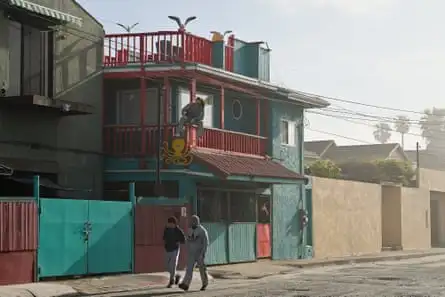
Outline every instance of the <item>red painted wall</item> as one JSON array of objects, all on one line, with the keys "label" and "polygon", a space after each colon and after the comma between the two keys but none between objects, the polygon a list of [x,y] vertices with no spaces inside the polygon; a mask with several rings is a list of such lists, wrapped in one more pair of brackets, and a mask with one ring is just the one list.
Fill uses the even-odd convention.
[{"label": "red painted wall", "polygon": [[[165,271],[165,254],[162,237],[164,228],[168,218],[175,215],[175,213],[181,215],[181,206],[170,206],[148,205],[137,205],[135,213],[135,273],[143,273],[160,272]],[[186,251],[183,245],[180,258],[178,269],[184,269],[186,262]],[[188,224],[187,219],[181,216],[180,221],[181,227],[186,231]],[[190,205],[184,205],[187,209],[187,215],[190,211]]]},{"label": "red painted wall", "polygon": [[35,202],[29,201],[25,202],[0,202],[0,285],[26,283],[34,281],[37,244],[37,234],[38,230],[37,209]]}]

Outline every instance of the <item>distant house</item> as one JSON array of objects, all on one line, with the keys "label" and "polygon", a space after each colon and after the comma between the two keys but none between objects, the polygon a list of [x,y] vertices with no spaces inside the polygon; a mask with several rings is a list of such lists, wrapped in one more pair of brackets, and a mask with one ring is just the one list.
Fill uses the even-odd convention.
[{"label": "distant house", "polygon": [[334,140],[323,140],[319,141],[308,141],[304,142],[304,149],[306,154],[306,152],[317,155],[319,158],[323,158],[325,153],[332,147],[336,147],[336,144]]},{"label": "distant house", "polygon": [[308,141],[304,143],[305,155],[305,162],[306,166],[318,159],[329,159],[336,163],[357,162],[363,162],[379,160],[385,160],[392,159],[404,161],[412,161],[412,159],[407,156],[399,144],[395,143],[383,144],[357,145],[338,146],[334,140],[321,140],[319,141]]},{"label": "distant house", "polygon": [[391,143],[387,144],[382,144],[360,145],[338,146],[331,146],[323,155],[323,159],[328,159],[338,164],[342,163],[353,162],[368,162],[378,160],[391,160],[409,161],[409,159],[399,144],[395,143]]},{"label": "distant house", "polygon": [[320,156],[314,152],[306,150],[304,150],[304,162],[305,166],[307,166],[316,161],[320,159]]},{"label": "distant house", "polygon": [[[445,158],[441,156],[434,152],[425,150],[419,150],[419,164],[420,168],[424,168],[428,169],[444,171],[445,169]],[[414,164],[418,163],[417,162],[417,151],[415,150],[405,150],[405,153],[410,160]]]}]

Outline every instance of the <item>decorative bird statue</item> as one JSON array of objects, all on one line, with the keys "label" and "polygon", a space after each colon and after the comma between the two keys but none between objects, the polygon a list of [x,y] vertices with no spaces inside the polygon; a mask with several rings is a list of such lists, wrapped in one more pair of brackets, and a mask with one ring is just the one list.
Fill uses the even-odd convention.
[{"label": "decorative bird statue", "polygon": [[127,33],[131,33],[132,29],[134,29],[138,24],[139,26],[139,22],[136,23],[130,26],[127,26],[120,23],[117,23],[115,24],[123,28]]},{"label": "decorative bird statue", "polygon": [[198,18],[195,16],[188,17],[184,23],[182,23],[181,19],[179,17],[175,16],[168,16],[168,18],[174,21],[178,24],[179,29],[177,29],[181,32],[185,32],[186,26],[192,21]]},{"label": "decorative bird statue", "polygon": [[215,42],[220,41],[224,41],[225,36],[233,32],[232,30],[228,30],[223,33],[221,33],[217,31],[210,31],[210,32],[212,35],[212,41]]}]

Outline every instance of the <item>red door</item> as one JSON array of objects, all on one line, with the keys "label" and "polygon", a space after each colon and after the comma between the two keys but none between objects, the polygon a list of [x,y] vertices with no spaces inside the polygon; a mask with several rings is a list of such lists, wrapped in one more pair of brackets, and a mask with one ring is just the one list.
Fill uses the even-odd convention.
[{"label": "red door", "polygon": [[257,226],[257,258],[267,258],[271,257],[271,236],[270,227],[271,229],[270,218],[271,213],[270,210],[270,196],[262,195],[258,197],[257,204],[258,219]]}]

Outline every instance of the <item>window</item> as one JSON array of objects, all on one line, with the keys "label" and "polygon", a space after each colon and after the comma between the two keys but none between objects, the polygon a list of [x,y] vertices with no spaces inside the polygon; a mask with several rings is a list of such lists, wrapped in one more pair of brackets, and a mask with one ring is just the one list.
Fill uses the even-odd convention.
[{"label": "window", "polygon": [[[136,197],[159,197],[156,187],[156,181],[147,181],[141,182],[135,182],[135,192]],[[160,190],[163,197],[175,199],[179,199],[179,183],[176,181],[161,181]]]},{"label": "window", "polygon": [[[208,127],[209,128],[213,127],[213,96],[211,95],[206,94],[198,92],[196,97],[200,97],[206,101],[206,103],[204,111],[205,114],[203,122],[204,127]],[[178,100],[177,119],[179,120],[181,116],[181,111],[183,107],[190,103],[190,95],[189,90],[184,89],[180,89],[178,95]]]},{"label": "window", "polygon": [[243,112],[243,107],[240,101],[236,99],[232,101],[232,115],[235,120],[237,120],[241,119]]},{"label": "window", "polygon": [[198,214],[203,222],[222,222],[227,220],[228,214],[228,202],[227,193],[215,190],[198,190]]},{"label": "window", "polygon": [[[117,93],[117,99],[116,103],[117,105],[116,124],[139,124],[141,120],[140,109],[140,90],[122,90]],[[157,124],[158,99],[158,92],[156,88],[151,88],[146,90],[146,95],[145,124],[149,125],[153,125]],[[161,122],[163,122],[163,103],[161,106]]]},{"label": "window", "polygon": [[10,62],[9,73],[9,82],[7,82],[7,96],[33,95],[39,95],[51,97],[53,94],[52,86],[53,76],[53,33],[50,31],[43,31],[37,28],[25,25],[14,21],[9,21],[9,41],[10,53],[9,58]]},{"label": "window", "polygon": [[285,145],[295,146],[297,143],[297,123],[291,121],[283,120],[282,119],[280,128],[281,132],[281,143]]},{"label": "window", "polygon": [[256,201],[254,193],[244,192],[230,192],[230,222],[256,222]]}]

